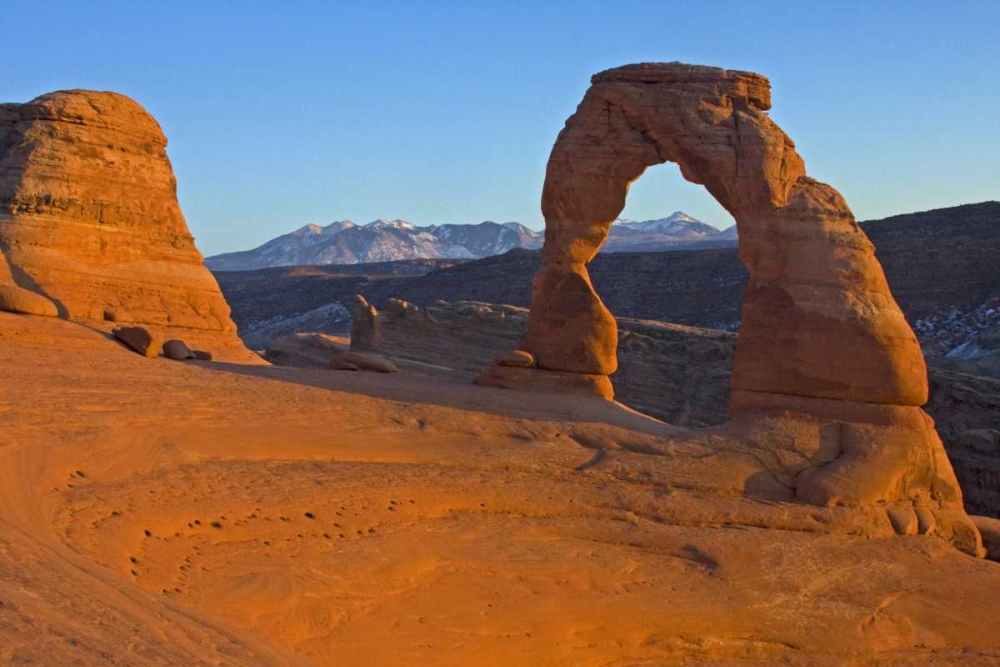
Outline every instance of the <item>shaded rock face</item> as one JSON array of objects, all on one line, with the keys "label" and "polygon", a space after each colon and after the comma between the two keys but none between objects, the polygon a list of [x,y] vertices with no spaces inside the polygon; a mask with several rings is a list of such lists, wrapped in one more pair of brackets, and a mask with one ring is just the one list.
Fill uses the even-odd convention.
[{"label": "shaded rock face", "polygon": [[272,340],[264,352],[263,357],[273,364],[281,366],[304,367],[327,367],[331,359],[348,351],[350,343],[348,339],[320,333],[297,333],[278,337]]},{"label": "shaded rock face", "polygon": [[176,198],[176,182],[166,152],[167,141],[155,119],[133,100],[115,93],[74,90],[46,94],[25,104],[0,104],[0,244],[20,285],[52,301],[63,317],[235,333],[230,311],[213,276],[207,270],[187,228]]},{"label": "shaded rock face", "polygon": [[838,191],[809,177],[791,139],[768,117],[771,90],[767,78],[751,73],[674,63],[629,65],[599,73],[557,139],[549,159],[542,198],[546,229],[541,266],[534,280],[525,350],[533,354],[540,369],[588,375],[608,375],[616,371],[617,325],[593,288],[587,267],[609,235],[610,226],[623,209],[630,184],[650,166],[675,161],[686,180],[703,185],[736,220],[740,242],[739,255],[749,274],[742,307],[742,319],[731,379],[731,430],[754,447],[773,450],[775,437],[790,429],[803,434],[786,454],[813,461],[790,481],[796,497],[809,504],[883,510],[899,534],[938,534],[969,553],[983,555],[980,537],[962,508],[961,491],[931,419],[920,408],[928,399],[927,368],[917,339],[892,296],[873,247]]},{"label": "shaded rock face", "polygon": [[381,333],[379,320],[377,319],[378,311],[361,295],[355,295],[355,301],[352,311],[352,321],[350,335],[350,349],[354,352],[363,352],[367,350],[377,349],[380,344]]}]

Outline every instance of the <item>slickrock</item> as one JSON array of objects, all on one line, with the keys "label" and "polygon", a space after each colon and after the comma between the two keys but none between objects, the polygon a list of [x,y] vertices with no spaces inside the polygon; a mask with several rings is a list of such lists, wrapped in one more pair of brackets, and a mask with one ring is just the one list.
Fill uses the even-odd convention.
[{"label": "slickrock", "polygon": [[348,352],[335,356],[330,362],[328,367],[332,370],[353,370],[372,371],[380,373],[395,373],[399,370],[395,364],[390,360],[378,355],[372,354],[352,352]]},{"label": "slickrock", "polygon": [[280,336],[271,341],[263,354],[266,360],[276,365],[298,367],[327,367],[333,357],[349,352],[350,342],[347,338],[315,333],[303,333]]},{"label": "slickrock", "polygon": [[0,104],[0,242],[15,273],[30,282],[31,289],[51,299],[63,317],[213,332],[221,347],[243,356],[250,356],[236,336],[229,309],[213,276],[208,272],[188,230],[176,198],[176,183],[166,151],[167,140],[155,119],[134,101],[117,93],[71,90],[46,94],[24,104]]},{"label": "slickrock", "polygon": [[163,343],[162,349],[164,356],[174,360],[185,360],[194,358],[194,354],[190,348],[181,340],[177,339],[171,339]]},{"label": "slickrock", "polygon": [[362,352],[377,349],[381,342],[381,333],[379,321],[377,317],[378,311],[361,295],[355,295],[355,302],[352,312],[352,321],[350,335],[350,351],[355,352]]},{"label": "slickrock", "polygon": [[146,357],[156,357],[160,354],[161,346],[153,337],[148,330],[142,327],[121,327],[113,330],[112,334],[117,339],[134,351]]}]

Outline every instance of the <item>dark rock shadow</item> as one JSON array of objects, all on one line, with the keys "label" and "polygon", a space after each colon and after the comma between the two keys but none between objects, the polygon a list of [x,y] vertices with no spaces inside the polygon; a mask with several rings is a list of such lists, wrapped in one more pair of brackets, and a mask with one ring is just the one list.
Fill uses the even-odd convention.
[{"label": "dark rock shadow", "polygon": [[16,264],[12,261],[9,249],[5,243],[0,242],[0,253],[2,253],[9,267],[14,281],[17,286],[32,292],[44,297],[50,301],[56,306],[59,318],[65,320],[69,320],[69,312],[65,305],[59,300],[53,297],[40,287],[35,280]]}]

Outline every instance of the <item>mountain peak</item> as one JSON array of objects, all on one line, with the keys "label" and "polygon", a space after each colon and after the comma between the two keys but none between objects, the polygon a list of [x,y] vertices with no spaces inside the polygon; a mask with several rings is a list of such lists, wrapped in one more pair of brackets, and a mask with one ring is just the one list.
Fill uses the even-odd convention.
[{"label": "mountain peak", "polygon": [[641,221],[619,218],[612,224],[632,231],[653,232],[674,236],[707,237],[720,233],[718,229],[699,220],[681,211],[676,211],[665,218]]},{"label": "mountain peak", "polygon": [[391,228],[407,230],[412,230],[416,227],[411,223],[400,219],[390,220],[380,218],[365,225],[365,227],[372,228]]},{"label": "mountain peak", "polygon": [[[349,220],[338,221],[323,227],[313,224],[306,225],[291,233],[280,236],[255,249],[211,257],[206,260],[209,267],[216,270],[240,270],[293,265],[351,264],[422,258],[483,258],[503,254],[514,249],[536,249],[542,246],[545,234],[513,221],[501,223],[486,221],[475,224],[444,224],[417,226],[405,220],[380,218],[363,225],[357,225]],[[705,245],[735,245],[735,229],[724,233],[681,211],[675,211],[669,217],[638,222],[626,219],[614,220],[609,238],[604,248],[605,252],[668,250]]]}]

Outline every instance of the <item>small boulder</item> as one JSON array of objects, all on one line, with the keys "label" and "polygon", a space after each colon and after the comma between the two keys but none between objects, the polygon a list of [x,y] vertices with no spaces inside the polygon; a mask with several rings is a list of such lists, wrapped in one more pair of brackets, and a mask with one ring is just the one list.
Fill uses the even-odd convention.
[{"label": "small boulder", "polygon": [[197,350],[193,350],[192,352],[194,360],[207,361],[212,361],[213,357],[210,351]]},{"label": "small boulder", "polygon": [[354,370],[371,371],[383,373],[393,373],[398,372],[398,369],[392,361],[383,357],[371,354],[353,352],[349,352],[337,356],[330,363],[328,367],[333,370]]},{"label": "small boulder", "polygon": [[516,349],[497,355],[494,360],[497,365],[511,367],[530,368],[535,366],[535,362],[534,357],[531,353],[524,350]]},{"label": "small boulder", "polygon": [[191,350],[182,340],[176,339],[167,340],[163,345],[163,354],[169,358],[175,360],[185,360],[195,358],[194,354]]},{"label": "small boulder", "polygon": [[986,557],[987,559],[1000,562],[1000,519],[991,517],[970,515],[970,518],[981,534],[983,545],[987,552]]},{"label": "small boulder", "polygon": [[160,351],[160,344],[154,340],[150,333],[143,327],[134,326],[116,328],[112,333],[115,338],[137,353],[147,357],[155,357],[159,355]]},{"label": "small boulder", "polygon": [[58,309],[52,301],[41,295],[15,285],[1,285],[0,290],[0,311],[5,311],[24,314],[54,317],[58,317]]}]

